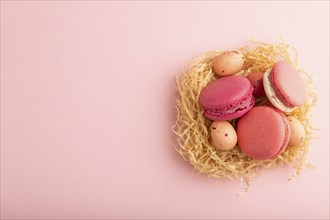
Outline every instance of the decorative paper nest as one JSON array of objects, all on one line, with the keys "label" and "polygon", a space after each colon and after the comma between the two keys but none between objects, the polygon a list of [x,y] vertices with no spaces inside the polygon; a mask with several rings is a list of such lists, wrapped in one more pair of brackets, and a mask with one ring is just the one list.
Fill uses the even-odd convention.
[{"label": "decorative paper nest", "polygon": [[[245,60],[243,70],[235,75],[246,76],[253,72],[264,72],[269,69],[279,60],[283,60],[293,66],[298,72],[304,80],[306,84],[307,98],[305,105],[296,108],[289,116],[294,116],[302,122],[306,133],[306,137],[304,142],[301,146],[289,147],[280,155],[275,158],[267,160],[257,160],[249,158],[243,154],[238,146],[229,151],[216,150],[211,144],[210,127],[212,121],[203,115],[203,109],[200,105],[198,100],[201,91],[208,83],[217,79],[212,69],[214,57],[225,51],[212,51],[204,53],[190,61],[183,69],[182,73],[176,77],[177,89],[179,94],[176,102],[177,114],[177,119],[175,124],[173,130],[177,136],[177,150],[185,160],[189,161],[193,165],[195,174],[204,173],[211,177],[244,180],[249,184],[252,177],[256,177],[260,170],[278,166],[289,165],[293,167],[295,171],[290,179],[298,174],[303,167],[314,168],[306,159],[312,137],[313,127],[311,123],[311,110],[316,105],[317,99],[316,93],[313,89],[313,78],[298,66],[297,51],[282,40],[278,39],[277,43],[269,44],[252,40],[237,50],[244,54]],[[272,105],[266,97],[256,98],[255,106],[266,105]],[[229,121],[236,129],[237,119]]]}]

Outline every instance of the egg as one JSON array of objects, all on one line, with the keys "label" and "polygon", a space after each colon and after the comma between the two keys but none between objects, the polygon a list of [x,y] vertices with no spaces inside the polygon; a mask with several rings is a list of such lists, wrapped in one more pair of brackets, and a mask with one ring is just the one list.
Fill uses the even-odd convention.
[{"label": "egg", "polygon": [[302,144],[303,144],[304,140],[305,140],[306,136],[305,130],[302,124],[297,118],[292,116],[287,116],[288,119],[290,127],[290,135],[289,146],[298,146]]},{"label": "egg", "polygon": [[243,66],[245,60],[244,56],[241,52],[235,51],[227,51],[215,57],[213,61],[213,69],[216,74],[220,76],[227,76],[232,75],[240,71],[243,67]]},{"label": "egg", "polygon": [[211,126],[211,135],[212,141],[215,147],[220,150],[229,150],[236,146],[237,140],[237,135],[235,130],[231,124],[227,121],[214,121]]},{"label": "egg", "polygon": [[253,91],[253,95],[257,97],[261,97],[266,95],[264,90],[263,81],[263,73],[259,72],[254,72],[247,76],[247,78],[250,82],[252,85],[254,89]]}]

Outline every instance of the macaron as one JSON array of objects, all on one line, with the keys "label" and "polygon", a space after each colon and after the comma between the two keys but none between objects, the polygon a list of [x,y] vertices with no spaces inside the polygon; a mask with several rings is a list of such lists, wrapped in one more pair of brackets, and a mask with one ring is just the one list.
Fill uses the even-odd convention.
[{"label": "macaron", "polygon": [[306,100],[306,92],[304,83],[302,79],[296,70],[290,65],[283,61],[275,63],[272,69],[268,70],[264,73],[263,82],[264,87],[266,95],[274,107],[286,113],[289,113],[294,110],[295,107],[300,106],[304,104]]},{"label": "macaron", "polygon": [[290,137],[290,128],[288,120],[284,114],[280,111],[272,107],[266,106],[258,106],[253,108],[238,121],[237,128],[238,144],[242,152],[247,156],[254,159],[260,160],[264,160],[273,158],[281,154],[286,148],[288,144]]},{"label": "macaron", "polygon": [[253,88],[251,84],[247,78],[240,76],[227,76],[214,81],[210,83],[202,89],[200,94],[199,101],[204,110],[204,114],[207,118],[218,121],[223,120],[229,120],[234,119],[240,117],[249,111],[253,106],[255,101],[252,94]]},{"label": "macaron", "polygon": [[247,78],[250,82],[252,85],[254,89],[253,91],[253,95],[256,97],[260,97],[265,96],[265,93],[263,83],[263,73],[259,72],[254,72],[247,76]]}]

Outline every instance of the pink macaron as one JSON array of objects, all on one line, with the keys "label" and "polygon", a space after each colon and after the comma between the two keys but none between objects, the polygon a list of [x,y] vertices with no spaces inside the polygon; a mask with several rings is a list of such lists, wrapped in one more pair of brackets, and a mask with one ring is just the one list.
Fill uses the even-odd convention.
[{"label": "pink macaron", "polygon": [[253,89],[251,84],[247,78],[240,76],[229,76],[221,78],[210,83],[202,89],[200,96],[199,101],[204,110],[204,115],[208,118],[214,120],[229,120],[234,119],[240,117],[249,111],[253,107],[254,103],[254,98],[252,95]]},{"label": "pink macaron", "polygon": [[264,106],[258,106],[253,108],[238,121],[237,128],[238,144],[242,152],[247,156],[254,159],[262,160],[274,158],[283,152],[288,144],[290,137],[290,128],[289,123],[285,115],[280,111],[272,107]]},{"label": "pink macaron", "polygon": [[253,91],[253,95],[256,97],[260,97],[265,96],[265,93],[263,83],[263,73],[259,72],[254,72],[247,76],[247,78],[250,82],[252,85],[254,89]]},{"label": "pink macaron", "polygon": [[263,83],[266,94],[271,103],[278,109],[286,113],[290,113],[295,107],[300,106],[304,104],[306,100],[306,92],[304,83],[302,79],[296,70],[290,65],[283,61],[275,63],[272,69],[265,72],[263,79]]}]

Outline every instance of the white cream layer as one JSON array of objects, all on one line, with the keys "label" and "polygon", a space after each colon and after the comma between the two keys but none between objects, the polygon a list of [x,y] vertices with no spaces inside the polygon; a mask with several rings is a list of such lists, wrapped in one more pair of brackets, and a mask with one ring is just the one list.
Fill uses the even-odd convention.
[{"label": "white cream layer", "polygon": [[276,97],[276,93],[272,87],[271,84],[269,74],[270,76],[271,70],[272,69],[268,69],[264,74],[263,79],[263,83],[265,92],[268,98],[273,105],[275,107],[281,111],[288,114],[294,110],[294,108],[291,108],[284,105],[281,101],[281,100]]}]

